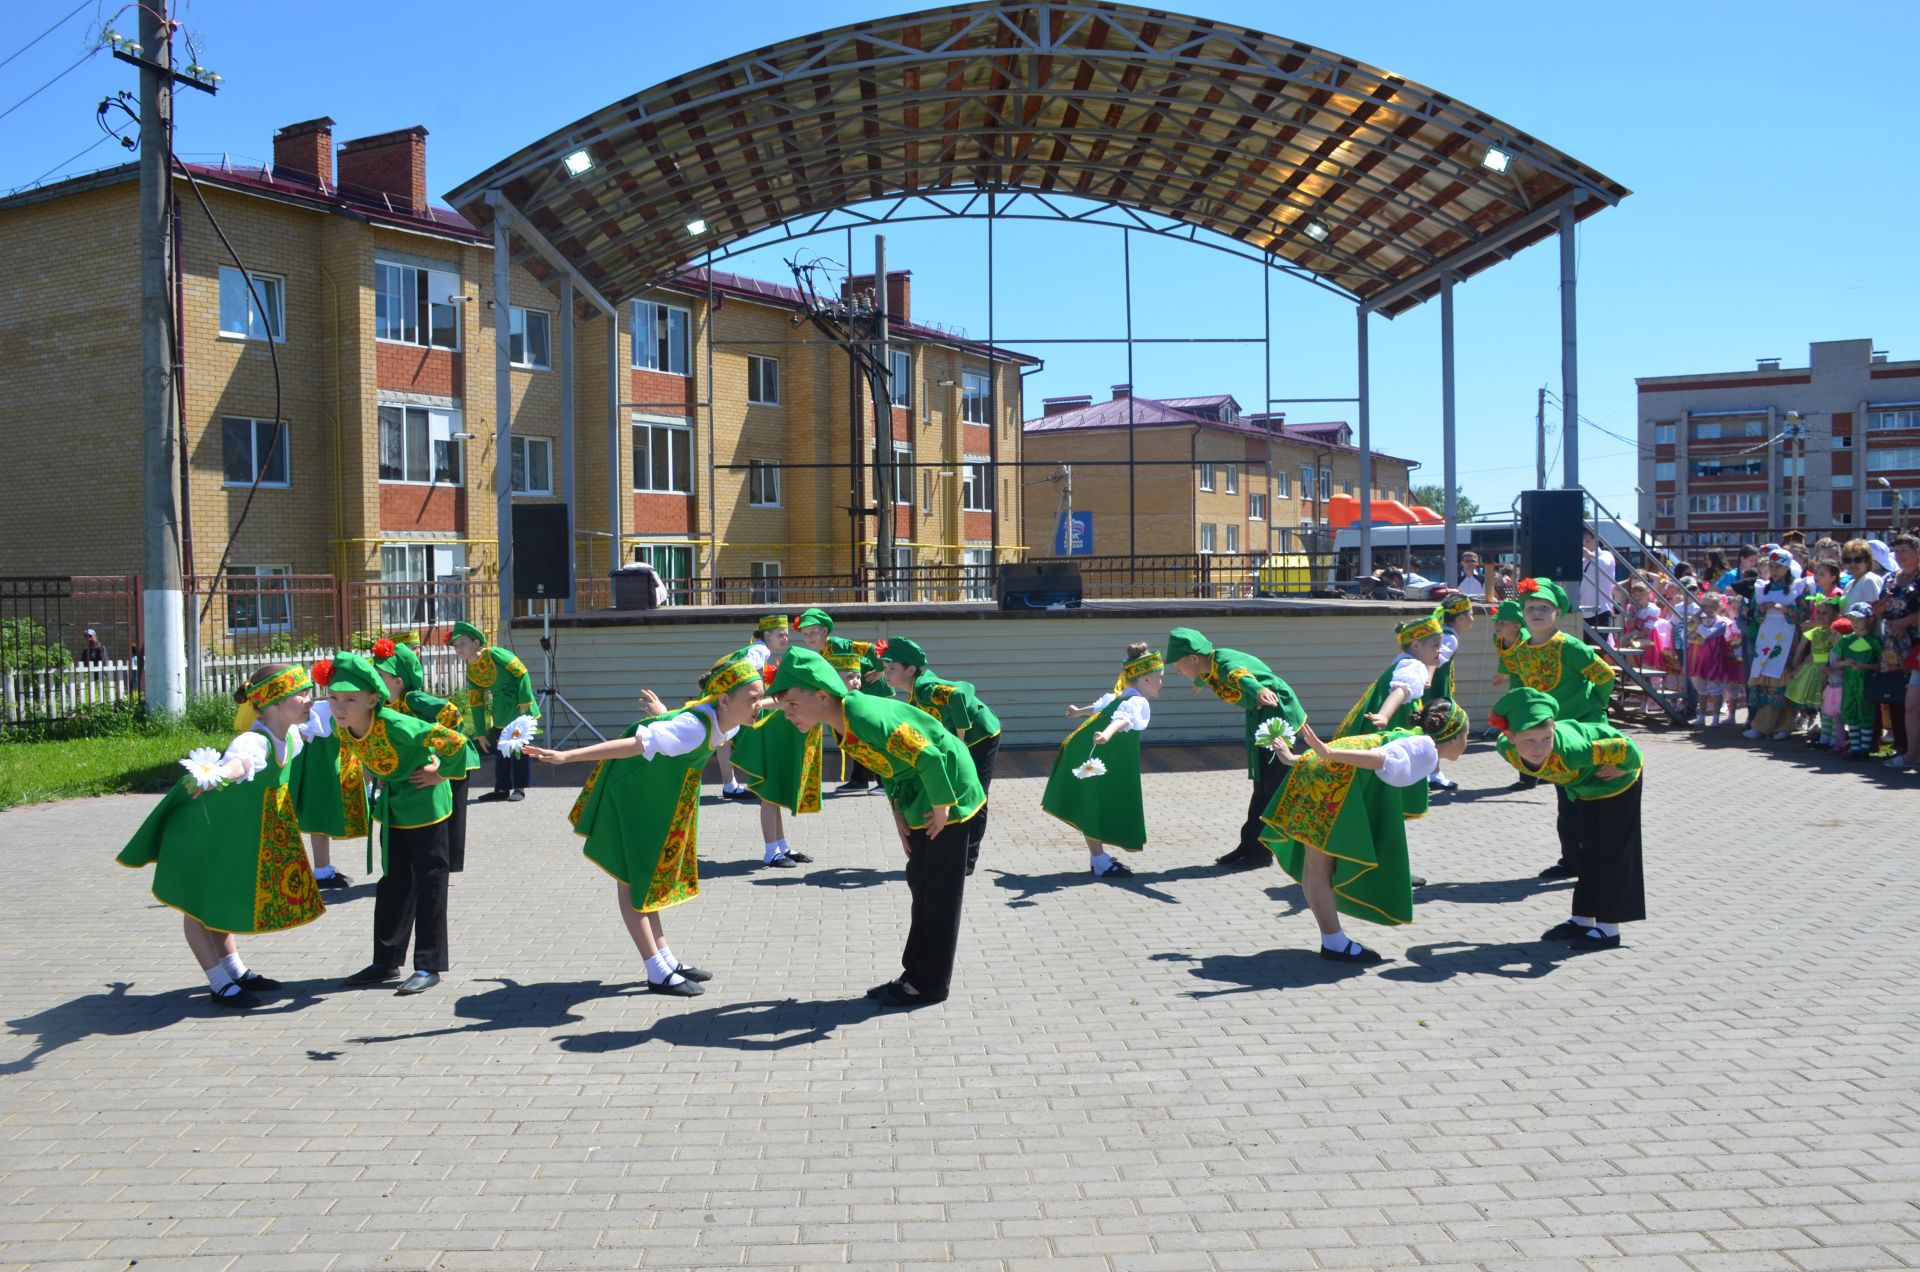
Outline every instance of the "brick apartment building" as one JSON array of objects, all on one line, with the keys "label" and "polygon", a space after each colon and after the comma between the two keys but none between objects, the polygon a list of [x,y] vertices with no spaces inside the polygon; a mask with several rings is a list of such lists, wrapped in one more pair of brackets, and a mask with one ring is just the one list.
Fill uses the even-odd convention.
[{"label": "brick apartment building", "polygon": [[[491,238],[428,198],[424,128],[346,141],[335,150],[328,118],[281,128],[271,168],[190,165],[210,208],[262,292],[263,314],[182,177],[175,184],[186,574],[206,580],[233,541],[229,579],[326,574],[340,579],[444,585],[497,576],[494,324],[510,321],[513,499],[561,501],[562,366],[556,295],[516,265],[505,305],[493,294]],[[779,600],[777,576],[849,572],[852,560],[849,357],[800,320],[798,291],[727,274],[693,273],[674,286],[620,301],[618,417],[628,437],[609,448],[605,319],[580,321],[573,344],[575,555],[586,598],[605,597],[610,448],[622,497],[620,559],[647,558],[687,596],[716,576],[766,578],[765,598]],[[6,384],[17,482],[0,516],[0,574],[133,574],[141,570],[143,527],[135,167],[128,164],[0,200],[0,379]],[[915,494],[895,507],[899,564],[982,563],[1018,545],[1020,491],[988,463],[1019,459],[1022,358],[912,320],[909,276],[893,275],[894,450]],[[264,580],[259,601],[230,600],[229,631],[285,627],[287,606]],[[265,474],[244,525],[233,535],[256,470]],[[276,423],[272,354],[277,354],[283,395]]]},{"label": "brick apartment building", "polygon": [[[1325,524],[1327,503],[1336,495],[1358,494],[1360,455],[1346,422],[1286,423],[1282,414],[1245,413],[1230,394],[1152,399],[1133,394],[1130,385],[1114,385],[1109,399],[1095,404],[1089,395],[1047,398],[1042,416],[1024,422],[1028,491],[1024,539],[1039,554],[1054,550],[1065,481],[1050,481],[1049,466],[1072,467],[1072,508],[1093,514],[1092,555],[1295,552],[1314,546],[1304,535]],[[1373,452],[1373,497],[1408,500],[1413,461]],[[1129,532],[1128,421],[1133,430],[1132,498],[1135,524]]]},{"label": "brick apartment building", "polygon": [[1760,542],[1792,528],[1824,533],[1885,535],[1897,526],[1911,527],[1920,497],[1920,361],[1892,361],[1869,340],[1812,342],[1805,367],[1782,367],[1778,359],[1764,359],[1752,370],[1639,378],[1639,520],[1654,532],[1702,543]]}]

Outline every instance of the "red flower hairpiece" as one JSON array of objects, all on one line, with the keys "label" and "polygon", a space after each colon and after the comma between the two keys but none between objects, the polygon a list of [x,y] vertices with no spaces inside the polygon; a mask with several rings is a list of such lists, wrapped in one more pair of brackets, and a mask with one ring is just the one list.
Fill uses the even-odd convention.
[{"label": "red flower hairpiece", "polygon": [[789,621],[789,630],[798,632],[800,626],[800,615],[794,615]]},{"label": "red flower hairpiece", "polygon": [[396,650],[395,642],[391,639],[383,637],[374,641],[371,647],[371,652],[374,659],[381,660],[393,657]]},{"label": "red flower hairpiece", "polygon": [[324,688],[330,679],[333,668],[333,659],[323,657],[314,662],[311,669],[311,678],[313,683]]},{"label": "red flower hairpiece", "polygon": [[1509,723],[1506,717],[1497,713],[1489,713],[1488,724],[1503,733],[1509,732]]},{"label": "red flower hairpiece", "polygon": [[888,646],[888,641],[884,638],[873,643],[872,647],[874,656],[877,658],[884,655]]},{"label": "red flower hairpiece", "polygon": [[1537,579],[1529,578],[1519,582],[1516,589],[1520,595],[1531,595],[1539,591],[1539,585]]},{"label": "red flower hairpiece", "polygon": [[776,677],[778,669],[777,664],[771,661],[763,666],[761,673],[763,684],[770,687]]}]

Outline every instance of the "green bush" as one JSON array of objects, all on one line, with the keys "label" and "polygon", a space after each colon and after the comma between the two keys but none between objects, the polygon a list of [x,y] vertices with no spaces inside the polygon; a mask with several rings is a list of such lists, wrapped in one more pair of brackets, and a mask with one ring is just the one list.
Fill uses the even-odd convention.
[{"label": "green bush", "polygon": [[30,618],[18,617],[0,619],[0,670],[36,671],[63,668],[73,664],[73,654],[64,645],[50,642],[45,626]]},{"label": "green bush", "polygon": [[5,732],[6,741],[57,741],[109,737],[161,737],[184,733],[230,733],[235,705],[228,696],[198,695],[190,698],[182,720],[168,721],[148,717],[139,694],[117,703],[84,705],[65,718],[56,721],[21,724]]}]

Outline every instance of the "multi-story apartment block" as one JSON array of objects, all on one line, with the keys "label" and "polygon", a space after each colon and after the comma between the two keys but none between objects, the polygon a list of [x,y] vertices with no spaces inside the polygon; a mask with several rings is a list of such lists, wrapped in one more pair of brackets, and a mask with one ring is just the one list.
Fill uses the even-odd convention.
[{"label": "multi-story apartment block", "polygon": [[[1153,399],[1139,397],[1125,384],[1113,386],[1109,400],[1095,404],[1089,395],[1045,398],[1043,415],[1024,422],[1027,483],[1052,482],[1054,494],[1030,490],[1025,525],[1026,541],[1037,555],[1054,551],[1060,515],[1065,509],[1065,475],[1071,468],[1073,511],[1093,514],[1092,555],[1293,552],[1316,546],[1304,535],[1326,524],[1327,505],[1336,494],[1357,495],[1361,459],[1349,425],[1341,421],[1289,424],[1279,413],[1245,413],[1229,394]],[[1412,462],[1375,451],[1372,458],[1373,496],[1407,500]],[[1133,432],[1131,464],[1127,434]]]},{"label": "multi-story apartment block", "polygon": [[1761,542],[1789,529],[1880,534],[1911,524],[1920,496],[1920,361],[1893,362],[1868,339],[1811,343],[1806,367],[1782,367],[1778,359],[1765,359],[1753,370],[1639,378],[1639,521],[1653,531],[1704,543]]},{"label": "multi-story apartment block", "polygon": [[[420,584],[422,592],[498,572],[495,327],[510,324],[511,484],[513,501],[558,502],[565,496],[561,328],[556,295],[516,264],[508,297],[494,295],[491,239],[428,198],[424,128],[347,141],[335,151],[327,118],[280,129],[271,167],[187,166],[246,274],[228,253],[184,176],[176,176],[177,332],[186,574],[259,578],[260,601],[229,600],[228,630],[285,627],[289,607],[270,580],[284,574]],[[765,579],[764,596],[777,600],[779,575],[845,573],[872,551],[875,523],[848,513],[873,499],[852,489],[851,421],[858,415],[871,448],[873,412],[866,389],[853,390],[849,354],[805,323],[796,289],[696,270],[657,292],[619,300],[618,376],[609,376],[604,318],[580,319],[573,342],[575,555],[582,587],[601,599],[613,560],[649,559],[682,596],[698,597],[716,576]],[[0,573],[137,574],[143,558],[136,168],[129,164],[0,200],[0,379],[6,384],[17,482],[1,515]],[[894,514],[897,564],[985,563],[1018,545],[1020,490],[991,463],[1019,460],[1022,358],[912,320],[908,275],[892,277],[893,452],[903,477]],[[610,487],[620,493],[618,547],[608,541]]]}]

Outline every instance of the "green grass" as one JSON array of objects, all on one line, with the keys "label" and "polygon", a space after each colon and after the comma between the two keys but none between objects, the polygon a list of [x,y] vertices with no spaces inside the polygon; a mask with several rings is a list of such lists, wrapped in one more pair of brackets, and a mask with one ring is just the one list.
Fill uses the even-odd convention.
[{"label": "green grass", "polygon": [[0,741],[0,808],[106,794],[163,791],[183,773],[177,762],[196,746],[223,748],[231,739],[231,735],[182,730],[165,734],[99,737],[52,741]]}]

